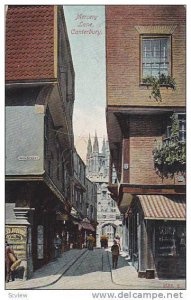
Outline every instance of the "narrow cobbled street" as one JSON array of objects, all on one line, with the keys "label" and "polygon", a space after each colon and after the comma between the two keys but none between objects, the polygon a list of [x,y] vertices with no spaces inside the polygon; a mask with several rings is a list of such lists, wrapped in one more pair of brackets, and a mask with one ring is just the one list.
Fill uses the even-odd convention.
[{"label": "narrow cobbled street", "polygon": [[61,289],[65,290],[92,289],[90,290],[99,289],[122,289],[126,290],[133,289],[185,289],[185,280],[169,280],[154,278],[156,279],[151,279],[139,278],[135,269],[128,260],[125,253],[121,252],[118,263],[118,268],[113,270],[111,267],[111,254],[110,249],[105,249],[95,248],[93,251],[85,249],[80,250],[76,249],[71,250],[65,253],[61,257],[40,269],[35,272],[33,278],[26,281],[17,280],[17,281],[8,283],[6,286],[7,289]]},{"label": "narrow cobbled street", "polygon": [[[66,300],[65,294],[74,292],[78,294],[89,293],[87,300],[96,298],[161,299],[182,299],[181,290],[189,289],[187,264],[187,174],[187,95],[186,91],[187,67],[187,5],[110,4],[106,2],[101,4],[61,4],[4,5],[5,67],[4,95],[5,115],[5,168],[4,253],[4,288],[9,299],[27,298],[32,289],[34,295],[58,290],[59,297]],[[137,290],[157,290],[153,297],[136,296]],[[120,294],[120,290],[134,291],[134,296]],[[174,290],[169,298],[164,295],[170,290]],[[15,290],[23,290],[23,294],[16,294]]]}]

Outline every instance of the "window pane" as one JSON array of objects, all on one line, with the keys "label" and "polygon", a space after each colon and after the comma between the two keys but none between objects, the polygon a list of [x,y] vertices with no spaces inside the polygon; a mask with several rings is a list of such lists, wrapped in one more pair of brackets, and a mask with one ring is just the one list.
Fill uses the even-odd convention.
[{"label": "window pane", "polygon": [[167,38],[163,38],[160,40],[161,44],[161,51],[162,55],[160,56],[167,57],[168,52],[167,54],[168,48],[168,39]]},{"label": "window pane", "polygon": [[186,124],[185,120],[179,120],[179,127],[181,131],[186,130],[186,129],[185,126],[186,128]]},{"label": "window pane", "polygon": [[152,72],[152,69],[150,68],[145,68],[147,67],[144,68],[143,66],[143,78],[146,78],[147,76],[151,76]]},{"label": "window pane", "polygon": [[146,51],[151,51],[151,41],[148,39],[144,39],[143,42],[143,50]]},{"label": "window pane", "polygon": [[166,65],[161,65],[160,70],[160,74],[163,74],[167,76],[168,74],[168,69]]},{"label": "window pane", "polygon": [[165,38],[162,37],[158,38],[143,38],[142,43],[142,65],[143,77],[150,76],[158,76],[163,73],[163,74],[168,75],[169,73],[168,69],[169,67],[169,51],[170,51],[169,47],[170,43],[169,42],[169,38]]},{"label": "window pane", "polygon": [[154,39],[152,40],[151,41],[152,55],[153,57],[157,57],[155,56],[159,57],[160,51],[160,40]]},{"label": "window pane", "polygon": [[152,76],[157,77],[159,76],[159,64],[155,64],[152,69]]},{"label": "window pane", "polygon": [[182,131],[180,131],[179,134],[179,140],[183,142],[187,141],[186,140],[186,132]]}]

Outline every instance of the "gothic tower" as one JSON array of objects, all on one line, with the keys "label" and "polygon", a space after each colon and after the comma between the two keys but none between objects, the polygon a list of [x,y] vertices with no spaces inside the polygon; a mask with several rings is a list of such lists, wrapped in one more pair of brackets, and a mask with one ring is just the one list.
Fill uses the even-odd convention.
[{"label": "gothic tower", "polygon": [[94,142],[93,147],[93,170],[91,170],[95,173],[97,173],[99,170],[99,162],[98,158],[99,154],[99,146],[98,142],[97,133],[95,132]]},{"label": "gothic tower", "polygon": [[100,237],[103,235],[107,235],[109,240],[109,246],[113,241],[115,234],[119,234],[121,236],[120,232],[121,228],[120,213],[115,202],[112,198],[107,188],[109,179],[109,160],[110,154],[108,142],[104,137],[103,140],[102,145],[99,152],[99,146],[97,134],[96,133],[92,144],[91,142],[90,135],[89,138],[87,148],[87,160],[86,164],[87,166],[86,171],[86,175],[92,182],[96,183],[97,187],[97,220],[99,224],[97,227],[96,236],[96,244],[99,248],[100,244]]},{"label": "gothic tower", "polygon": [[87,150],[86,161],[87,173],[88,175],[91,170],[91,162],[92,150],[92,146],[91,142],[90,133],[89,136]]}]

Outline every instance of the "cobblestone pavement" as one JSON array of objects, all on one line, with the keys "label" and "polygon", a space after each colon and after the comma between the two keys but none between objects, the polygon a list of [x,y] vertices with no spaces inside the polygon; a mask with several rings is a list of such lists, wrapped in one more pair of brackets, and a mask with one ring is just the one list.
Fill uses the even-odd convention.
[{"label": "cobblestone pavement", "polygon": [[138,278],[136,270],[128,261],[125,256],[125,253],[121,253],[117,269],[111,271],[111,255],[110,250],[99,249],[95,249],[92,251],[85,249],[82,250],[74,249],[63,254],[62,257],[50,263],[34,273],[34,275],[32,279],[25,281],[17,281],[6,284],[6,289],[67,289],[88,289],[92,290],[99,289],[125,290],[138,289],[185,289],[185,280],[168,280],[152,279]]}]

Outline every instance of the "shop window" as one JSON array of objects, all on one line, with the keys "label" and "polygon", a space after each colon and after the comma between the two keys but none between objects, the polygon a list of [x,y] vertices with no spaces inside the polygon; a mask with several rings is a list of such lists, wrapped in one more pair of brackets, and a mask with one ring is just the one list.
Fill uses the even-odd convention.
[{"label": "shop window", "polygon": [[172,222],[168,221],[170,222],[157,222],[155,229],[155,248],[156,256],[185,256],[186,248],[186,229],[185,225],[181,225],[176,222]]},{"label": "shop window", "polygon": [[141,78],[145,78],[149,76],[159,77],[159,75],[163,74],[167,76],[170,75],[171,63],[171,56],[170,37],[166,36],[158,36],[154,37],[146,36],[142,36],[141,43],[141,56],[142,62],[141,64],[142,70]]}]

